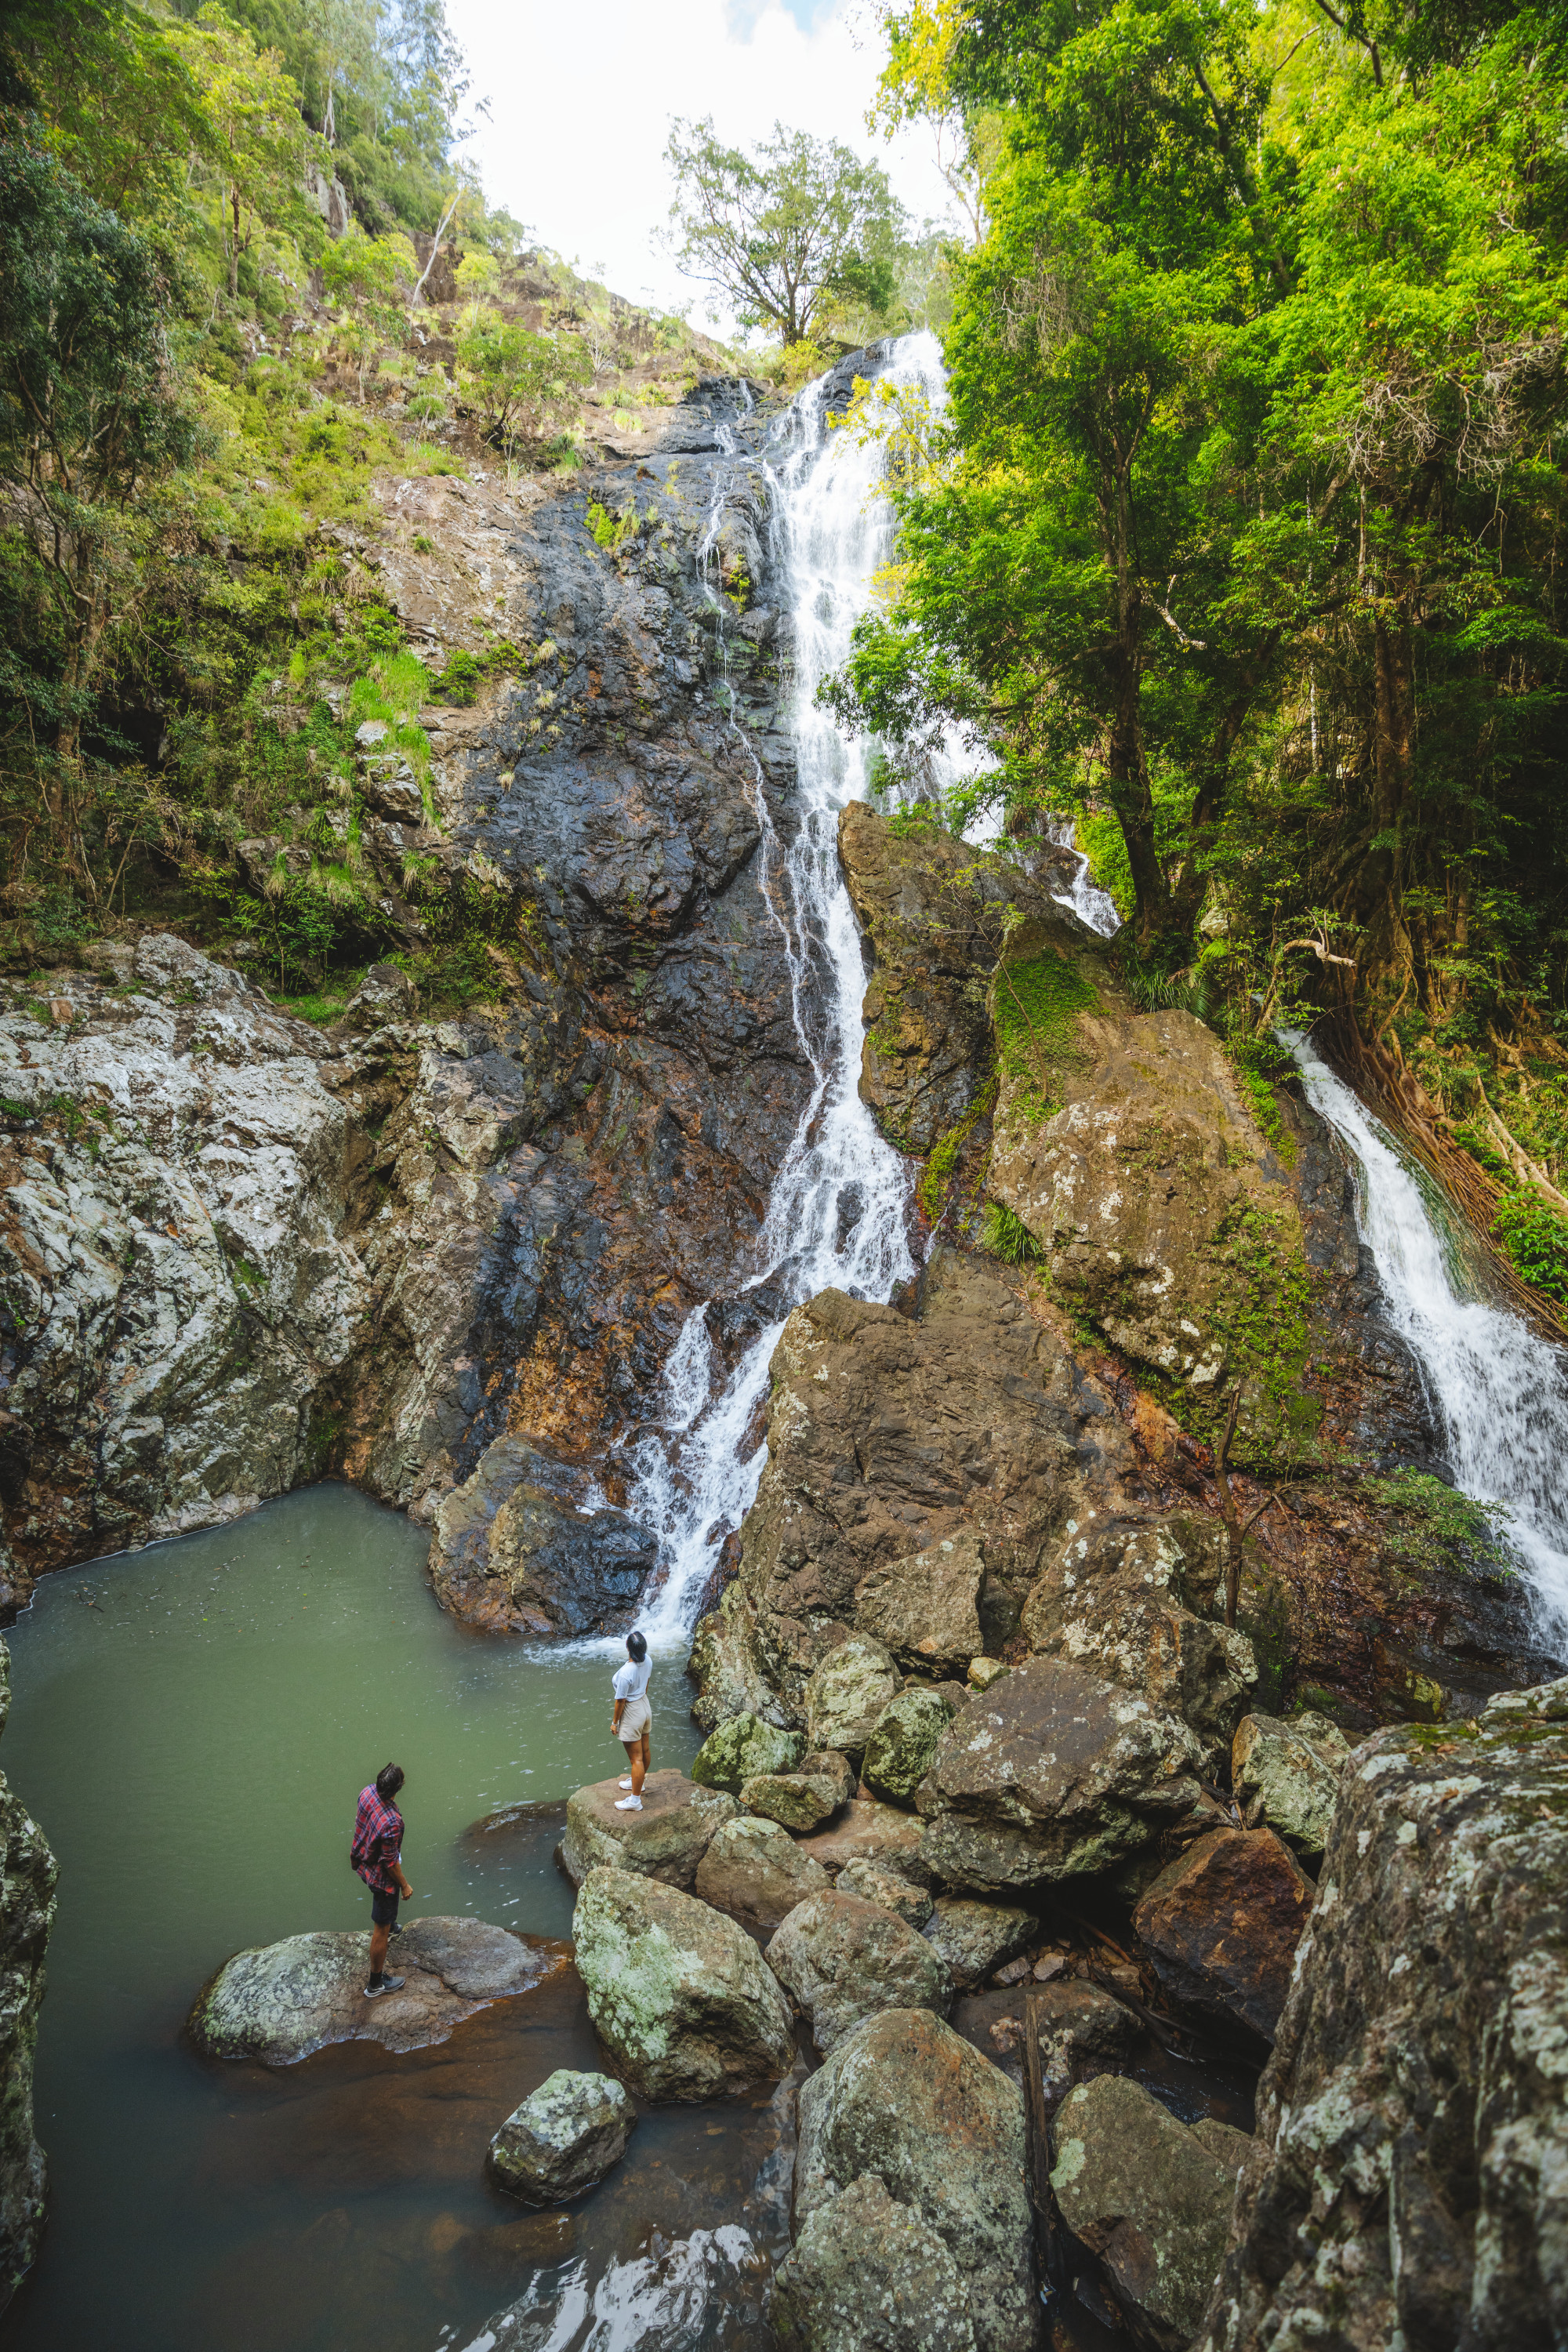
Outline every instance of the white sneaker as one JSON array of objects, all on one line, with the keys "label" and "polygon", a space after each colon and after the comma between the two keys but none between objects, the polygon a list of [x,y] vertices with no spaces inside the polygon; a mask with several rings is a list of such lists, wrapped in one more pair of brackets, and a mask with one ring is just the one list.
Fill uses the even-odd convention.
[{"label": "white sneaker", "polygon": [[616,1810],[631,1810],[641,1811],[643,1807],[640,1796],[632,1794],[616,1801]]},{"label": "white sneaker", "polygon": [[630,1790],[634,1785],[629,1776],[622,1778],[617,1784],[624,1790]]}]

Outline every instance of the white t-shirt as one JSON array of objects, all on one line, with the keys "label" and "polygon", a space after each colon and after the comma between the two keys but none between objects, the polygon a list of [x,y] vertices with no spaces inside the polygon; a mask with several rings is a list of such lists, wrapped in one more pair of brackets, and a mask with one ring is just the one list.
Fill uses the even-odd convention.
[{"label": "white t-shirt", "polygon": [[647,1688],[651,1671],[651,1658],[646,1657],[640,1663],[629,1659],[618,1669],[614,1677],[614,1692],[616,1699],[630,1701],[642,1697]]}]

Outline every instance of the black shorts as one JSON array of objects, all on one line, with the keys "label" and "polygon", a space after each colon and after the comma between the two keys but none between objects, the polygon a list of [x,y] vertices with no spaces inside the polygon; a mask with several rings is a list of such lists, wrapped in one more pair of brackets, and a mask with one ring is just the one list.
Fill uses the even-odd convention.
[{"label": "black shorts", "polygon": [[391,1927],[396,1926],[400,1895],[397,1890],[385,1891],[373,1888],[372,1919],[374,1926]]}]

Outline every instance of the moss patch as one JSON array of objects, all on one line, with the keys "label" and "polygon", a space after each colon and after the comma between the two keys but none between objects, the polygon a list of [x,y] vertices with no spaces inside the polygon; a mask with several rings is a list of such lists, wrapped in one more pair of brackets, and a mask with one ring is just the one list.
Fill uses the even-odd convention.
[{"label": "moss patch", "polygon": [[1408,1571],[1426,1573],[1443,1570],[1508,1575],[1515,1573],[1495,1515],[1432,1475],[1408,1469],[1364,1481],[1365,1495],[1389,1517],[1383,1532],[1383,1547],[1395,1565]]},{"label": "moss patch", "polygon": [[1059,1073],[1082,1059],[1074,1043],[1077,1014],[1100,1007],[1099,992],[1067,959],[1048,948],[1037,956],[999,964],[993,990],[993,1012],[999,1069],[1015,1086],[1014,1102],[1026,1116],[1044,1119],[1061,1107]]}]

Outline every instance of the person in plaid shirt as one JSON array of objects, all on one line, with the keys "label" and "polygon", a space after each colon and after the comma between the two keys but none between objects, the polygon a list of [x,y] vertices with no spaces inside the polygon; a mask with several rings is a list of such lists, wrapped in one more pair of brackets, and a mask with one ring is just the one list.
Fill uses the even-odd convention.
[{"label": "person in plaid shirt", "polygon": [[400,1857],[405,1822],[395,1802],[405,1776],[399,1766],[389,1762],[377,1776],[375,1782],[360,1792],[350,1864],[373,1892],[369,1979],[363,1990],[369,1999],[401,1989],[405,1979],[384,1973],[390,1934],[396,1925],[399,1897],[412,1900],[413,1891],[402,1871]]}]

